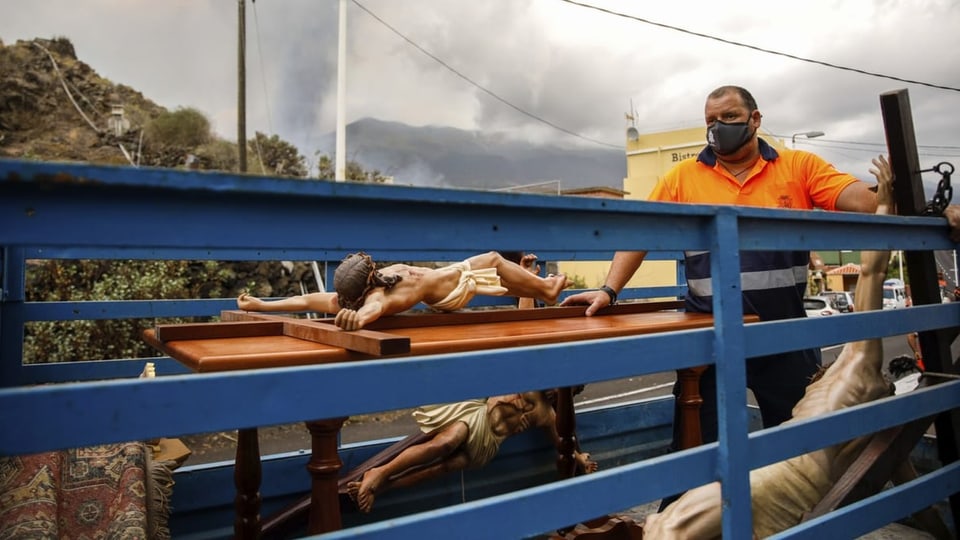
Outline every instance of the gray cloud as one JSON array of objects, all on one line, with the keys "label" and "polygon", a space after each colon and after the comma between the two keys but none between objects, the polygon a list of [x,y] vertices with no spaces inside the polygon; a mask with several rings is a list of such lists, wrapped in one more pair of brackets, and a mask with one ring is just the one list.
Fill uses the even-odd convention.
[{"label": "gray cloud", "polygon": [[[641,132],[701,125],[704,94],[720,84],[740,84],[750,89],[759,101],[766,129],[783,136],[809,130],[825,131],[824,138],[798,141],[798,147],[814,150],[843,169],[865,177],[870,157],[884,150],[878,94],[900,88],[908,88],[922,161],[960,160],[960,130],[956,125],[960,92],[930,88],[814,65],[550,0],[476,2],[468,0],[361,0],[363,4],[400,32],[466,76],[521,109],[580,135],[618,145],[623,143],[625,114],[633,103]],[[111,80],[133,86],[165,107],[194,106],[206,112],[224,137],[236,136],[236,2],[207,0],[152,2],[141,0],[89,0],[80,8],[72,0],[0,0],[0,37],[7,41],[64,35],[72,39],[81,58]],[[598,5],[693,31],[846,66],[960,88],[960,35],[950,30],[960,25],[960,6],[951,0],[923,1],[815,0],[791,7],[751,0],[717,10],[715,2],[688,0],[651,4],[592,0]],[[452,126],[562,144],[591,144],[554,129],[499,102],[417,50],[353,3],[348,1],[349,41],[346,102],[349,120],[370,117],[416,125]],[[330,0],[262,0],[248,6],[248,131],[272,131],[298,145],[309,158],[336,124],[336,85],[337,2]]]}]

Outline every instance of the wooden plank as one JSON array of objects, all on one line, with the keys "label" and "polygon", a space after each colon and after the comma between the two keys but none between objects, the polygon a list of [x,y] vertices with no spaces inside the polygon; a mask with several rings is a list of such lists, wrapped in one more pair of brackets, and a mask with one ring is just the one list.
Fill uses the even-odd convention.
[{"label": "wooden plank", "polygon": [[803,516],[802,522],[817,518],[838,508],[843,507],[878,493],[891,478],[895,468],[906,459],[933,421],[933,417],[928,417],[893,427],[873,435],[858,457],[834,486],[814,508]]},{"label": "wooden plank", "polygon": [[410,342],[409,338],[364,329],[348,332],[329,325],[321,324],[311,321],[307,324],[297,321],[290,321],[285,323],[283,333],[288,336],[317,343],[340,347],[349,350],[377,356],[408,354],[410,350]]},{"label": "wooden plank", "polygon": [[[926,204],[922,185],[921,166],[918,155],[908,92],[904,89],[881,94],[880,101],[892,170],[896,179],[894,183],[894,197],[899,215],[916,215],[922,211]],[[910,280],[911,294],[913,305],[939,304],[941,300],[935,259],[933,251],[905,251],[905,258]],[[952,363],[951,342],[957,337],[957,328],[919,332],[920,347],[928,371],[960,375],[960,365]],[[955,409],[936,416],[935,425],[939,458],[944,465],[956,462],[960,457],[960,410]],[[960,491],[950,496],[951,513],[955,523],[960,523]]]},{"label": "wooden plank", "polygon": [[236,310],[226,310],[221,312],[221,319],[225,321],[267,321],[282,324],[282,335],[371,355],[380,356],[406,354],[410,353],[410,338],[365,329],[347,332],[326,324],[321,324],[319,319],[300,319],[289,316],[264,313],[254,313]]},{"label": "wooden plank", "polygon": [[283,321],[248,320],[228,323],[191,323],[156,325],[154,334],[155,338],[162,343],[181,340],[208,339],[272,336],[283,335]]},{"label": "wooden plank", "polygon": [[[382,334],[410,339],[410,354],[418,355],[451,353],[580,341],[587,339],[600,339],[711,327],[714,321],[709,314],[683,312],[677,310],[587,317],[571,317],[469,324],[398,328]],[[196,371],[205,372],[330,363],[377,358],[370,354],[305,340],[283,334],[260,337],[248,337],[229,339],[201,339],[177,341],[164,344],[152,338],[153,328],[144,332],[145,339],[152,345]],[[237,316],[259,321],[275,321],[329,328],[333,332],[349,336],[358,332],[343,332],[314,320],[303,320],[277,315],[240,313],[226,314],[227,318]],[[746,315],[744,319],[747,323],[757,321],[756,315]]]},{"label": "wooden plank", "polygon": [[[382,330],[406,328],[444,326],[468,324],[479,324],[499,322],[526,321],[582,317],[588,305],[579,306],[551,307],[532,309],[485,309],[444,313],[430,312],[407,312],[381,318],[366,326],[365,329]],[[660,302],[626,303],[609,306],[598,311],[596,315],[614,315],[631,314],[680,309],[684,307],[684,301],[666,301]],[[333,324],[334,318],[313,320],[320,323]]]}]

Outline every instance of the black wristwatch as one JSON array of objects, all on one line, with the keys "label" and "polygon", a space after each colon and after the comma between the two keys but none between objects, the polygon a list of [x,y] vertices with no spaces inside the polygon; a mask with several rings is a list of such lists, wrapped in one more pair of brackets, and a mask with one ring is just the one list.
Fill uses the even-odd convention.
[{"label": "black wristwatch", "polygon": [[618,295],[616,291],[612,288],[606,285],[603,285],[598,289],[604,292],[609,296],[610,300],[609,306],[616,304]]}]

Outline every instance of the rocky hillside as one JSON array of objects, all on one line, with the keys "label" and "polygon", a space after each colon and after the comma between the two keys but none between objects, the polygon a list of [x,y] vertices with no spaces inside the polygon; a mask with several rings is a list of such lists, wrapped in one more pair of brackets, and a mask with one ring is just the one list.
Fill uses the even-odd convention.
[{"label": "rocky hillside", "polygon": [[[65,37],[51,40],[38,39],[7,45],[0,41],[0,157],[126,165],[137,162],[145,166],[176,167],[184,165],[188,154],[202,154],[202,149],[152,142],[143,136],[150,123],[169,112],[132,88],[100,77],[94,69],[77,58],[72,44]],[[221,265],[185,262],[181,264],[170,263],[157,271],[165,272],[167,281],[178,280],[182,283],[177,293],[201,298],[232,297],[245,289],[259,296],[285,296],[299,294],[301,285],[317,290],[310,266],[303,262],[226,263]],[[29,297],[33,300],[93,300],[104,286],[104,278],[129,271],[124,264],[136,269],[134,275],[143,275],[144,269],[133,263],[116,262],[108,270],[101,266],[108,263],[48,261],[34,264],[27,276]],[[131,290],[131,298],[164,297],[165,291]],[[225,153],[236,155],[236,147],[222,142]],[[207,147],[218,145],[217,141],[208,142]],[[122,106],[122,117],[114,113]],[[75,266],[73,272],[60,271]]]},{"label": "rocky hillside", "polygon": [[[107,164],[129,164],[124,148],[131,159],[135,159],[144,125],[166,111],[132,88],[100,77],[93,68],[78,59],[70,41],[64,37],[52,40],[38,39],[7,45],[0,43],[0,157],[80,161]],[[176,166],[182,157],[145,152],[140,163],[163,166]],[[126,129],[114,130],[111,119],[114,106],[121,106],[123,116],[119,123]]]}]

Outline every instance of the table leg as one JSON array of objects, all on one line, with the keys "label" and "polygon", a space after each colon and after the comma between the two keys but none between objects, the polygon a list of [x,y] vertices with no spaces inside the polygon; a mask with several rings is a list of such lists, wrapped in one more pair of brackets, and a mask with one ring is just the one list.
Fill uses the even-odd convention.
[{"label": "table leg", "polygon": [[261,495],[259,491],[262,475],[257,428],[238,429],[238,435],[234,474],[234,479],[237,492],[235,500],[235,511],[236,515],[234,524],[235,538],[243,540],[260,538],[261,529],[260,515]]},{"label": "table leg", "polygon": [[307,468],[312,478],[312,485],[308,532],[312,535],[338,530],[342,527],[338,490],[338,476],[342,465],[338,452],[338,435],[346,417],[305,422],[311,434],[312,453]]},{"label": "table leg", "polygon": [[703,400],[700,394],[699,384],[701,375],[707,368],[707,366],[698,366],[696,367],[677,370],[677,376],[680,382],[681,394],[679,398],[680,412],[680,418],[675,418],[674,422],[680,422],[681,433],[680,438],[680,449],[688,449],[698,446],[702,443],[700,419],[700,410]]}]

